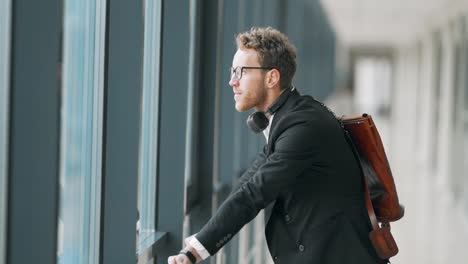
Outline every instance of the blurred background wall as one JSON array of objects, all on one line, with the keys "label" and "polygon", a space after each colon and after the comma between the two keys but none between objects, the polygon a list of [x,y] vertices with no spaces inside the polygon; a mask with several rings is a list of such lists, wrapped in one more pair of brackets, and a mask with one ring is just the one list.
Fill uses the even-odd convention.
[{"label": "blurred background wall", "polygon": [[[468,2],[463,0],[320,0],[205,0],[106,0],[46,0],[36,3],[23,0],[0,0],[0,264],[49,263],[163,263],[182,246],[184,237],[199,230],[229,193],[233,185],[265,143],[264,138],[248,131],[245,124],[248,113],[238,113],[234,110],[228,70],[235,52],[235,34],[257,26],[272,26],[287,34],[298,50],[298,68],[294,82],[299,91],[323,101],[339,116],[368,113],[372,115],[380,131],[394,175],[401,202],[406,206],[406,216],[391,226],[401,252],[391,260],[396,263],[465,263],[468,255],[468,121]],[[272,263],[265,245],[262,212],[214,257],[203,263]]]},{"label": "blurred background wall", "polygon": [[[339,107],[341,94],[352,94],[351,104],[357,113],[368,112],[373,114],[381,131],[402,202],[406,205],[406,216],[392,226],[400,246],[400,254],[393,259],[399,263],[464,263],[468,257],[465,247],[468,241],[468,144],[468,124],[467,120],[468,106],[468,3],[464,1],[369,1],[362,0],[345,1],[324,0],[327,11],[350,62],[347,72],[351,73],[346,82],[335,90],[336,94],[328,99]],[[349,89],[353,92],[339,92],[340,88]]]}]

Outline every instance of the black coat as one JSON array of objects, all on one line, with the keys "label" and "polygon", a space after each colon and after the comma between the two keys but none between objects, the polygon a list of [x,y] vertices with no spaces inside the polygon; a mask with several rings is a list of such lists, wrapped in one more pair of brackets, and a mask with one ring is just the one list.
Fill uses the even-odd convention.
[{"label": "black coat", "polygon": [[387,263],[378,258],[370,243],[368,236],[371,226],[365,207],[362,177],[358,162],[346,140],[341,127],[335,117],[310,96],[301,96],[295,89],[284,105],[276,112],[271,125],[268,143],[247,171],[242,175],[237,186],[215,214],[196,236],[212,256],[235,234],[258,214],[260,210],[266,208],[266,223],[265,233],[269,249],[275,263],[358,264]]}]

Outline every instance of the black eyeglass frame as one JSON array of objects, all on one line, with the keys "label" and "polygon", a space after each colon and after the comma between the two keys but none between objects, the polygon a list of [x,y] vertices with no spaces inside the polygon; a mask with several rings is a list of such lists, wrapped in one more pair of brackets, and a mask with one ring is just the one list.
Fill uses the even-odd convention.
[{"label": "black eyeglass frame", "polygon": [[[232,67],[230,67],[230,79],[231,77],[231,80],[234,75],[236,77],[235,81],[241,80],[243,74],[243,70],[246,69],[256,69],[267,70],[271,70],[275,68],[273,67],[257,67],[243,66],[239,66],[234,68]],[[240,76],[239,78],[237,72],[239,68],[240,69]]]}]

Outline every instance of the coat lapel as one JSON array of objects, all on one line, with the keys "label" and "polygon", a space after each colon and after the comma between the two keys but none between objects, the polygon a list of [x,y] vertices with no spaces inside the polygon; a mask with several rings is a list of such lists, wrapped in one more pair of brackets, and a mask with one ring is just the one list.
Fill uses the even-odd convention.
[{"label": "coat lapel", "polygon": [[[267,150],[266,154],[267,156],[271,154],[272,147],[277,136],[276,133],[278,121],[295,105],[300,96],[299,92],[295,89],[290,93],[292,93],[284,104],[285,105],[281,106],[275,114],[270,128],[267,146]],[[265,223],[267,223],[273,211],[276,201],[272,201],[265,209]]]},{"label": "coat lapel", "polygon": [[279,108],[276,112],[273,119],[270,129],[268,138],[267,157],[270,153],[271,155],[272,146],[274,143],[278,135],[276,135],[278,121],[283,117],[285,113],[286,113],[294,106],[296,102],[300,97],[300,95],[296,88],[291,93],[291,94],[284,104],[284,105]]}]

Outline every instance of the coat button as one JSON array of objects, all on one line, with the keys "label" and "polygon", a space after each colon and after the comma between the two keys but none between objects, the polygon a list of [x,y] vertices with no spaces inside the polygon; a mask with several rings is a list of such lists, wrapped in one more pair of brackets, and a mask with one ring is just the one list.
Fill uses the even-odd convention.
[{"label": "coat button", "polygon": [[299,246],[299,251],[303,252],[305,248],[302,244],[300,245]]},{"label": "coat button", "polygon": [[291,219],[289,215],[287,213],[285,216],[285,220],[286,222],[290,222]]}]

